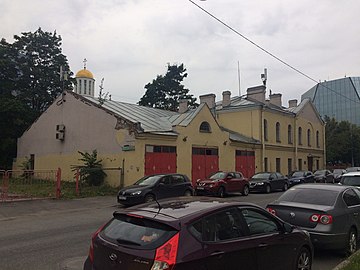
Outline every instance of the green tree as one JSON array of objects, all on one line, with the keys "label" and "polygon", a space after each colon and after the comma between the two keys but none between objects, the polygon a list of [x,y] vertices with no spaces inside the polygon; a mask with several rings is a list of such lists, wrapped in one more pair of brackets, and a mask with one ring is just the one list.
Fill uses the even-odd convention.
[{"label": "green tree", "polygon": [[60,81],[59,72],[61,65],[65,70],[69,70],[69,66],[66,58],[61,52],[61,37],[54,33],[45,32],[40,28],[33,33],[29,32],[20,34],[21,36],[15,35],[13,44],[9,43],[4,39],[0,39],[0,169],[7,169],[12,167],[12,159],[16,157],[16,144],[17,140],[23,133],[35,120],[43,112],[48,108],[59,94],[65,89],[72,89],[72,83],[74,80],[70,71],[69,74],[70,80],[66,81]]},{"label": "green tree", "polygon": [[99,186],[103,183],[106,176],[107,176],[105,172],[103,171],[102,166],[102,160],[98,160],[97,157],[97,151],[95,150],[94,149],[92,153],[83,152],[79,151],[77,152],[83,157],[78,160],[83,162],[85,164],[83,165],[78,165],[72,166],[74,171],[75,170],[79,170],[80,176],[81,176],[81,180],[86,183],[90,186]]},{"label": "green tree", "polygon": [[177,65],[178,64],[171,65],[168,63],[167,69],[167,73],[164,75],[158,75],[152,82],[145,85],[146,92],[145,93],[138,103],[140,105],[157,108],[174,111],[177,111],[179,106],[179,100],[185,99],[188,100],[189,107],[192,108],[197,106],[196,102],[196,98],[193,97],[193,95],[189,94],[189,89],[186,89],[182,83],[187,76],[186,70],[183,64]]}]

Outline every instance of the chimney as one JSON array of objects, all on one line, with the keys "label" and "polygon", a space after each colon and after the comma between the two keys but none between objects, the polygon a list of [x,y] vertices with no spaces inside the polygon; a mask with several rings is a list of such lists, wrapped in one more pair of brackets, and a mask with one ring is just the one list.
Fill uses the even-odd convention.
[{"label": "chimney", "polygon": [[230,100],[231,92],[229,91],[223,91],[222,94],[223,98],[222,103],[222,107],[224,107],[229,106],[231,102]]},{"label": "chimney", "polygon": [[261,101],[259,102],[265,103],[265,91],[266,87],[263,85],[259,86],[252,87],[247,89],[247,98],[254,100]]},{"label": "chimney", "polygon": [[288,101],[289,105],[289,108],[297,107],[297,99],[292,99],[294,100],[290,100]]},{"label": "chimney", "polygon": [[188,100],[186,99],[183,99],[179,100],[179,108],[178,112],[182,114],[183,113],[185,113],[188,109]]},{"label": "chimney", "polygon": [[200,100],[200,103],[206,103],[210,109],[213,109],[215,106],[215,99],[216,95],[214,94],[209,94],[205,95],[199,96]]},{"label": "chimney", "polygon": [[282,99],[281,101],[282,94],[278,93],[279,94],[270,94],[269,96],[270,100],[270,104],[277,105],[275,106],[281,107],[282,105]]}]

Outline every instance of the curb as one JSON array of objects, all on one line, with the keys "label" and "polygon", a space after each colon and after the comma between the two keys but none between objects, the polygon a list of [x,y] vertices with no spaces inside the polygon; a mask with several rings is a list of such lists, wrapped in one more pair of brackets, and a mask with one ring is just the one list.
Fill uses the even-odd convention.
[{"label": "curb", "polygon": [[340,270],[344,268],[344,267],[348,265],[352,257],[360,255],[360,250],[357,251],[349,257],[345,259],[345,260],[340,263],[334,268],[331,270]]}]

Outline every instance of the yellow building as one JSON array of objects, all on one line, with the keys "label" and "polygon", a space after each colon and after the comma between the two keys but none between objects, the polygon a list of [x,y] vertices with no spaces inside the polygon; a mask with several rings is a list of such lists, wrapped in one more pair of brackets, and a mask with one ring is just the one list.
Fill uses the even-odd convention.
[{"label": "yellow building", "polygon": [[324,124],[310,101],[306,100],[297,105],[292,102],[288,109],[281,106],[281,94],[270,95],[270,100],[265,100],[265,86],[249,88],[246,98],[235,97],[231,98],[229,90],[224,92],[222,101],[216,102],[214,94],[200,96],[200,107],[188,111],[187,101],[181,101],[178,112],[168,111],[110,100],[100,100],[94,97],[94,81],[92,73],[84,69],[78,73],[77,80],[82,80],[82,86],[78,84],[75,92],[64,92],[18,140],[17,162],[13,164],[15,170],[27,158],[31,158],[34,170],[62,168],[62,179],[73,180],[74,172],[70,169],[75,165],[81,165],[79,152],[91,152],[96,149],[108,176],[105,180],[113,186],[130,185],[142,176],[155,173],[168,173],[177,172],[186,174],[194,182],[199,178],[203,178],[218,170],[239,170],[247,177],[251,177],[256,171],[277,171],[286,174],[292,170],[303,169],[315,170],[324,166]]}]

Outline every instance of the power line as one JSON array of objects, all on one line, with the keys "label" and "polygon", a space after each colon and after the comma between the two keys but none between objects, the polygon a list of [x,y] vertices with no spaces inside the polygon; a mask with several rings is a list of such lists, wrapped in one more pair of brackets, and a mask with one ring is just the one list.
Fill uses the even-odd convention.
[{"label": "power line", "polygon": [[359,103],[360,105],[360,102],[359,102],[348,97],[340,93],[339,93],[320,82],[319,82],[310,76],[291,65],[286,62],[267,50],[248,38],[232,27],[206,10],[202,7],[191,0],[187,0],[190,2],[201,10],[227,28],[258,48],[264,52],[277,60],[291,69],[307,78],[312,81],[322,86],[338,95],[355,103]]}]

